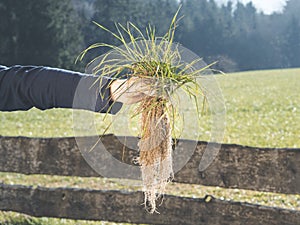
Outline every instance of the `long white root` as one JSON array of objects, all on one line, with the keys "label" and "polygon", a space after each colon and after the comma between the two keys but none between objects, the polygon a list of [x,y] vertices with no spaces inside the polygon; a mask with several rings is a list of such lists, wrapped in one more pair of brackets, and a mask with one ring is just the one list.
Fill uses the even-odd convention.
[{"label": "long white root", "polygon": [[173,179],[172,156],[172,142],[170,120],[168,115],[166,112],[166,104],[163,100],[155,98],[148,98],[143,103],[141,107],[143,107],[141,126],[142,130],[141,139],[139,143],[140,154],[139,161],[141,168],[142,177],[145,199],[144,203],[146,208],[150,213],[154,213],[156,210],[156,201],[164,192],[167,183]]}]

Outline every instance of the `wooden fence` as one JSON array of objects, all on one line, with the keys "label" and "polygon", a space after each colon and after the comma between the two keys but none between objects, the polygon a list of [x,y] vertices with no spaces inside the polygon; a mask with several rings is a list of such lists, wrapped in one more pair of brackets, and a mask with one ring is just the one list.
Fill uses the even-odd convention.
[{"label": "wooden fence", "polygon": [[[111,191],[71,188],[53,188],[0,184],[0,210],[7,211],[15,211],[38,217],[42,216],[63,218],[120,222],[155,224],[220,224],[224,225],[249,224],[295,225],[300,224],[300,211],[277,208],[238,202],[228,201],[217,199],[212,196],[207,196],[203,198],[190,198],[166,195],[162,205],[159,209],[160,214],[149,215],[141,205],[144,195],[140,192]],[[199,172],[199,164],[207,143],[198,141],[194,154],[185,166],[175,174],[175,182],[234,188],[290,194],[300,194],[300,149],[287,149],[255,148],[236,145],[223,144],[213,163],[203,172]],[[40,174],[91,177],[100,176],[86,163],[77,146],[75,138],[36,138],[14,137],[0,137],[0,172],[13,172],[25,174]],[[131,163],[136,151],[123,146],[120,140],[125,137],[116,137],[112,135],[102,137],[102,142],[112,155],[118,158],[122,157],[125,162]],[[188,146],[189,140],[178,140],[176,151],[184,151],[184,146]],[[127,146],[133,146],[137,144],[137,138],[126,136]],[[81,137],[86,140],[90,137]]]}]

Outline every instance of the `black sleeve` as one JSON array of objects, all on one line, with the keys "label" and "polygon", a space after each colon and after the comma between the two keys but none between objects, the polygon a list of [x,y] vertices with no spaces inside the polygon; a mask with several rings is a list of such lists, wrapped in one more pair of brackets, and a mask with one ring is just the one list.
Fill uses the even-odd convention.
[{"label": "black sleeve", "polygon": [[10,67],[0,66],[0,111],[4,111],[27,110],[33,107],[35,107],[43,110],[53,108],[69,108],[84,109],[97,112],[108,112],[114,114],[120,110],[122,104],[118,102],[112,102],[111,97],[110,88],[107,88],[110,80],[109,78],[103,77],[101,82],[96,82],[97,77],[71,71],[47,67],[35,66],[16,66]]}]

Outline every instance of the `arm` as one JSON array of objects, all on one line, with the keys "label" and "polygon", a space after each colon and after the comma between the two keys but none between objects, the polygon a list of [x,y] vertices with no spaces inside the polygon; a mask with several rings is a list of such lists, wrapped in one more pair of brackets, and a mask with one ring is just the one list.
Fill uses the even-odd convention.
[{"label": "arm", "polygon": [[[108,86],[110,79],[104,77],[102,81],[101,86],[97,85],[93,85],[97,78],[97,77],[71,71],[46,67],[32,66],[20,66],[6,67],[0,66],[0,111],[28,110],[29,108],[35,107],[43,110],[53,108],[69,108],[84,109],[97,112],[105,112],[114,113],[118,112],[122,104],[118,102],[113,102],[111,94],[111,90]],[[74,103],[74,99],[76,99],[75,105]]]}]

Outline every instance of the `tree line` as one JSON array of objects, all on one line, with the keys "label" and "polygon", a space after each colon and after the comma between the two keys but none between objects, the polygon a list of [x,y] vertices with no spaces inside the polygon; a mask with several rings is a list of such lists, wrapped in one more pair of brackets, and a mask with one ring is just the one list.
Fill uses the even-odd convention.
[{"label": "tree line", "polygon": [[162,35],[167,31],[170,21],[177,9],[181,4],[180,16],[184,16],[179,22],[175,40],[205,59],[207,63],[218,61],[218,68],[226,72],[262,69],[300,67],[300,18],[299,14],[300,6],[300,0],[288,0],[282,13],[275,13],[271,15],[266,15],[258,11],[251,2],[245,5],[241,3],[234,4],[230,1],[226,5],[218,6],[214,0],[153,0],[149,1],[137,0],[38,0],[0,0],[0,64],[10,65],[21,64],[47,65],[70,69],[84,70],[84,66],[90,58],[104,53],[105,49],[95,50],[84,62],[76,64],[74,62],[79,53],[89,45],[96,42],[102,42],[118,44],[113,36],[94,25],[91,21],[95,21],[114,31],[115,29],[114,23],[118,22],[124,25],[129,21],[133,23],[142,30],[149,24],[155,25],[157,35]]}]

